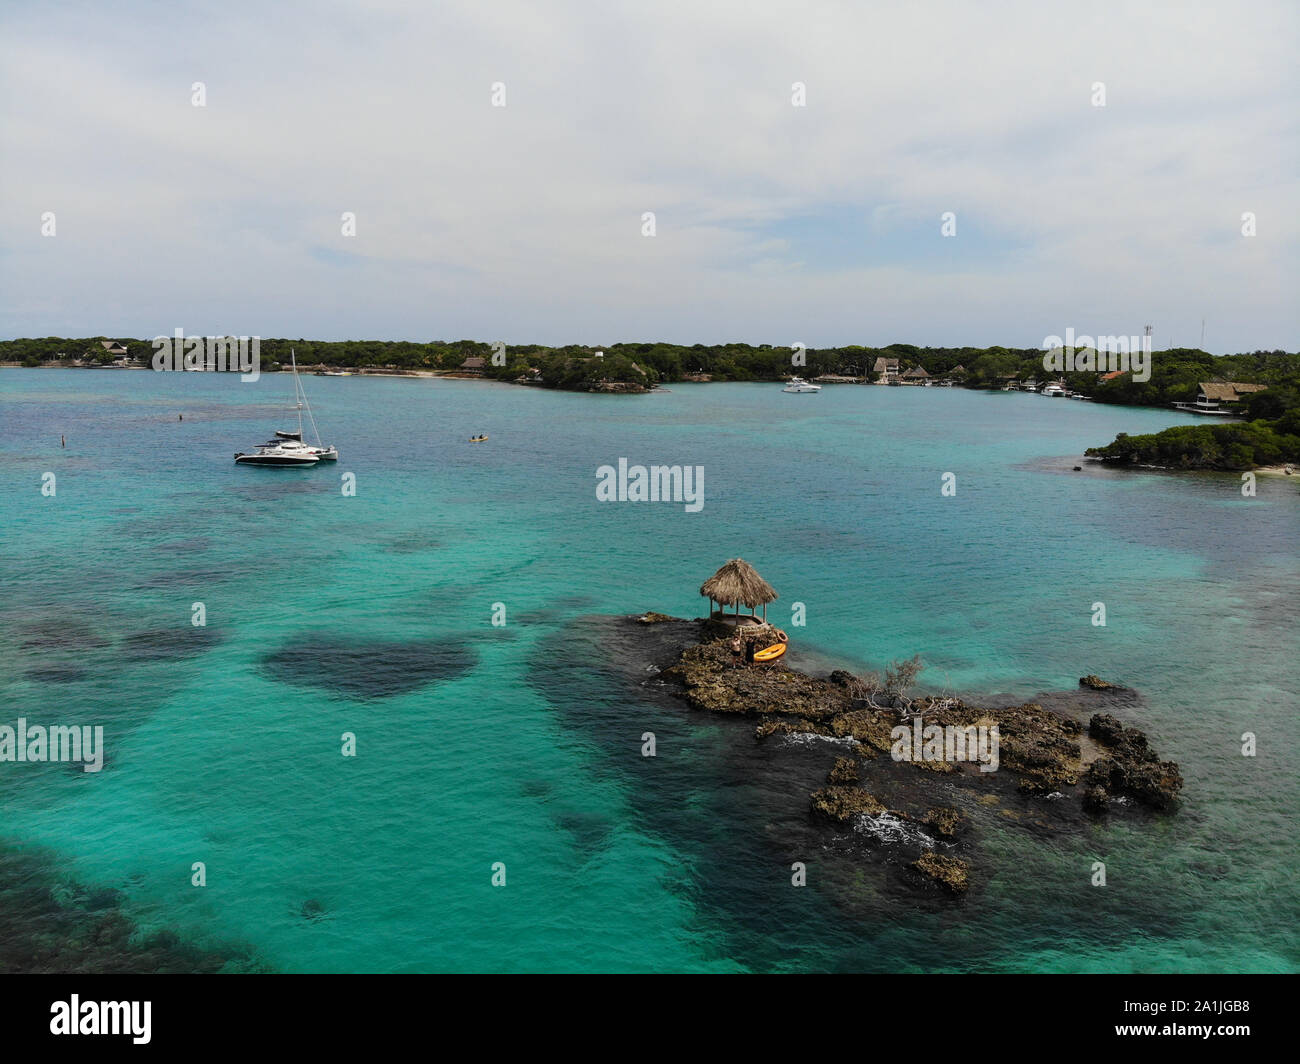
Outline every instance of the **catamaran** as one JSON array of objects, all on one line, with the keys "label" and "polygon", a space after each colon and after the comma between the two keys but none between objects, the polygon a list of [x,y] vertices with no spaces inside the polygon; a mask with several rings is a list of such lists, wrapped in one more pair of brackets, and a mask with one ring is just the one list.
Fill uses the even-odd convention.
[{"label": "catamaran", "polygon": [[[291,362],[295,393],[295,407],[298,413],[298,431],[276,430],[274,439],[257,447],[251,452],[237,452],[234,460],[240,464],[279,466],[310,466],[322,461],[335,461],[339,458],[337,448],[332,445],[327,446],[322,443],[296,367],[296,356],[291,349]],[[314,446],[304,443],[302,415],[305,408],[316,442]]]},{"label": "catamaran", "polygon": [[235,461],[239,464],[274,466],[290,466],[299,467],[316,465],[320,459],[319,455],[296,439],[277,438],[257,447],[251,452],[236,452]]}]

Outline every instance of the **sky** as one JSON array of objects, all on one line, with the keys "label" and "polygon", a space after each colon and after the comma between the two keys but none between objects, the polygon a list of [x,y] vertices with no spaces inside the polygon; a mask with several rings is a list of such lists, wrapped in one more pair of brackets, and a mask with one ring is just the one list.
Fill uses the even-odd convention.
[{"label": "sky", "polygon": [[[0,7],[0,337],[207,334],[326,339],[476,340],[550,344],[636,341],[1036,347],[1050,334],[1139,335],[1151,323],[1155,347],[1200,346],[1218,352],[1300,348],[1299,5],[1292,0],[1222,3],[878,2],[516,0],[58,3],[6,0]],[[955,214],[955,235],[943,236],[944,212]]]}]

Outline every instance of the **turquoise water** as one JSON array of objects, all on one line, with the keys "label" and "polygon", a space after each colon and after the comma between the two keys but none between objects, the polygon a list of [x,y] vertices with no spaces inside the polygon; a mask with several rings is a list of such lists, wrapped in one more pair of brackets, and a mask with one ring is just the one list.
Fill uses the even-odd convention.
[{"label": "turquoise water", "polygon": [[[1086,446],[1193,420],[1187,415],[956,389],[831,388],[791,397],[772,385],[682,385],[645,397],[596,397],[452,380],[305,378],[324,438],[342,452],[337,468],[266,470],[235,466],[231,456],[287,425],[285,377],[15,370],[0,372],[0,680],[4,720],[105,725],[105,771],[0,763],[0,841],[41,851],[59,877],[116,890],[142,931],[169,928],[197,946],[246,943],[266,965],[286,971],[1296,970],[1300,965],[1300,888],[1297,884],[1300,500],[1295,482],[1261,476],[1257,498],[1242,498],[1237,477],[1071,469]],[[867,668],[920,651],[926,688],[1026,699],[1096,672],[1142,693],[1122,714],[1183,768],[1186,801],[1174,817],[1127,814],[1046,831],[992,818],[980,827],[980,878],[959,902],[900,892],[879,846],[844,853],[808,822],[806,777],[816,786],[834,753],[753,744],[750,728],[692,712],[653,687],[627,682],[639,651],[601,616],[655,611],[697,617],[699,583],[734,555],[750,560],[782,595],[767,614],[792,631],[794,664]],[[597,502],[595,470],[618,461],[704,466],[705,505]],[[809,865],[808,888],[789,887],[793,860]],[[639,756],[644,730],[660,740],[655,760]],[[1094,860],[1107,863],[1107,887],[1088,885]],[[1258,735],[1259,756],[1240,756],[1242,732]],[[343,733],[357,735],[357,757],[340,756]],[[207,886],[191,886],[193,862],[206,863]],[[506,863],[506,887],[491,886],[493,862]],[[1093,602],[1106,603],[1107,627],[1091,624]],[[804,603],[807,626],[790,626],[792,603]],[[56,474],[57,495],[41,496],[42,473]],[[940,495],[943,473],[956,474],[956,496]],[[190,624],[195,602],[206,608],[206,628]]]}]

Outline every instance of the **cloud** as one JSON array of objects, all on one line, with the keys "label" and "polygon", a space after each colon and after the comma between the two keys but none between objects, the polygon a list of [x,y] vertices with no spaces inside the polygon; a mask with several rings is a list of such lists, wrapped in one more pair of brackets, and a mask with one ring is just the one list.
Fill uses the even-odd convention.
[{"label": "cloud", "polygon": [[[1297,76],[1288,50],[1300,19],[1291,3],[1118,5],[956,4],[528,3],[467,1],[424,6],[393,3],[47,6],[10,6],[0,41],[3,176],[0,335],[226,332],[288,336],[613,342],[620,339],[834,343],[1038,344],[1050,332],[1132,333],[1151,320],[1161,341],[1194,342],[1204,315],[1217,351],[1295,346]],[[58,237],[40,237],[40,213],[56,211]],[[940,214],[957,212],[958,236],[940,237]],[[1242,211],[1257,213],[1258,236],[1240,236]],[[656,212],[657,236],[641,236],[642,212]],[[356,212],[357,236],[340,234],[342,212]],[[207,107],[190,106],[193,82],[206,84]],[[807,107],[791,107],[792,83],[806,84]],[[491,107],[492,83],[505,83],[507,107]],[[1106,107],[1091,106],[1096,81],[1106,84]]]}]

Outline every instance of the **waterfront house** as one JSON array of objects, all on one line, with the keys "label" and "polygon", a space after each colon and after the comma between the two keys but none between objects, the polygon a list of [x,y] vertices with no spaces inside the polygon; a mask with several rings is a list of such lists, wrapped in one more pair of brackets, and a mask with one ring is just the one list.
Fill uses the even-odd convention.
[{"label": "waterfront house", "polygon": [[120,343],[113,341],[100,341],[102,347],[104,351],[113,356],[113,364],[120,367],[124,367],[130,365],[130,360],[127,347]]},{"label": "waterfront house", "polygon": [[928,383],[930,379],[930,375],[923,367],[918,365],[903,373],[902,378],[902,382],[906,384],[922,385]]},{"label": "waterfront house", "polygon": [[893,383],[898,380],[900,368],[898,359],[881,356],[876,359],[873,370],[877,377],[877,383]]},{"label": "waterfront house", "polygon": [[1236,412],[1235,407],[1243,396],[1267,389],[1265,385],[1239,382],[1223,382],[1203,382],[1199,384],[1197,394],[1193,402],[1176,402],[1172,405],[1177,409],[1189,412],[1218,415],[1231,415]]},{"label": "waterfront house", "polygon": [[486,359],[475,356],[466,358],[460,365],[460,370],[464,372],[478,375],[482,374],[486,365]]}]

